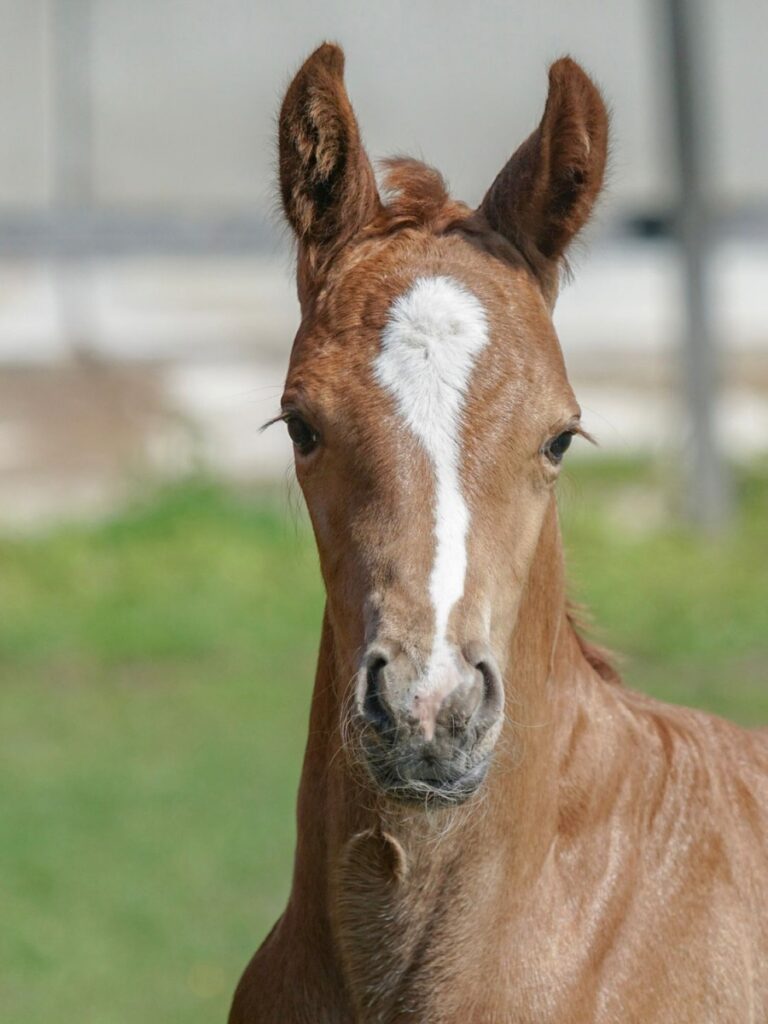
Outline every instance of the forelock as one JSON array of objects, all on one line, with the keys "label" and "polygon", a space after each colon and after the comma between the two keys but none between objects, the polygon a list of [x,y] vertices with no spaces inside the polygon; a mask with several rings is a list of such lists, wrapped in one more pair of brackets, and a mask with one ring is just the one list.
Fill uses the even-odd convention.
[{"label": "forelock", "polygon": [[384,202],[384,216],[390,227],[425,227],[437,232],[445,231],[453,222],[467,218],[471,212],[466,205],[450,198],[445,180],[437,170],[415,159],[404,157],[397,157],[382,161],[382,187]]},{"label": "forelock", "polygon": [[382,174],[381,186],[383,205],[377,217],[363,234],[368,237],[384,236],[410,229],[435,235],[459,234],[475,247],[508,265],[531,267],[511,242],[489,228],[484,219],[462,202],[451,197],[445,180],[435,168],[409,157],[393,157],[380,162]]}]

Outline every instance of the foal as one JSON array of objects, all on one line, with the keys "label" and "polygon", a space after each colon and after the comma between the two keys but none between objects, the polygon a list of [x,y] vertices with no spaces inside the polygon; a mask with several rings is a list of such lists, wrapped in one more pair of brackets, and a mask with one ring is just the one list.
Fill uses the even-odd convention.
[{"label": "foal", "polygon": [[768,744],[765,738],[699,712],[669,707],[621,688],[600,656],[580,639],[568,615],[554,487],[566,449],[582,428],[551,319],[565,248],[586,221],[602,185],[608,122],[600,93],[569,58],[552,65],[543,120],[499,174],[477,211],[449,198],[437,173],[411,160],[390,161],[382,200],[343,85],[343,52],[325,44],[308,59],[287,91],[280,117],[280,182],[285,213],[297,239],[301,317],[281,406],[317,540],[327,601],[298,808],[298,836],[292,892],[285,912],[245,971],[233,1001],[230,1024],[485,1024],[768,1022]]}]

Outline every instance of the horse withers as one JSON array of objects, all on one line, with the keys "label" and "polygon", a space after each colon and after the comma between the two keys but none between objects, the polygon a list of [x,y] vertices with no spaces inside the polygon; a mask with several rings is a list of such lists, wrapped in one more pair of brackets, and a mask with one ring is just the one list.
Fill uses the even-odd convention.
[{"label": "horse withers", "polygon": [[438,173],[412,160],[389,161],[381,194],[344,88],[342,51],[324,44],[306,61],[287,91],[279,121],[280,187],[285,214],[297,240],[301,318],[281,403],[319,550],[327,600],[298,807],[298,839],[288,907],[243,974],[234,999],[230,1024],[493,1024],[659,1024],[768,1022],[768,741],[698,711],[668,706],[622,688],[605,658],[578,634],[568,608],[554,489],[567,448],[582,426],[551,319],[566,248],[587,220],[603,181],[609,125],[600,93],[579,66],[567,57],[553,64],[542,122],[505,165],[476,211],[450,198]]}]

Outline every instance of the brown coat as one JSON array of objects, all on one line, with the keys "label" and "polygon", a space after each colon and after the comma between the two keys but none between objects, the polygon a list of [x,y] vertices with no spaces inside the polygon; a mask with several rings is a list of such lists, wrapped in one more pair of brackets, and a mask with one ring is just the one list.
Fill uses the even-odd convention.
[{"label": "brown coat", "polygon": [[[299,282],[303,319],[289,369],[284,409],[297,445],[297,470],[316,532],[328,598],[298,808],[298,838],[292,891],[286,911],[246,969],[234,998],[230,1024],[723,1024],[768,1023],[768,737],[696,711],[664,705],[619,686],[602,657],[579,637],[569,615],[554,491],[556,468],[543,441],[563,428],[578,433],[578,414],[550,318],[564,248],[588,217],[604,175],[607,122],[600,95],[578,66],[566,59],[553,66],[545,118],[499,176],[477,212],[449,199],[436,172],[405,161],[389,169],[394,196],[381,202],[343,85],[339,48],[323,46],[303,66],[288,92],[281,116],[281,179],[284,207],[299,241]],[[465,591],[451,614],[450,635],[457,645],[480,635],[493,653],[504,689],[504,714],[485,740],[491,767],[475,794],[459,804],[403,802],[377,787],[366,770],[360,742],[370,729],[358,705],[361,650],[383,630],[400,638],[414,664],[428,647],[431,623],[425,582],[433,555],[431,507],[434,484],[423,450],[400,428],[370,369],[390,306],[411,280],[423,274],[446,275],[477,295],[487,313],[490,341],[475,369],[463,419],[461,485],[471,513]]]}]

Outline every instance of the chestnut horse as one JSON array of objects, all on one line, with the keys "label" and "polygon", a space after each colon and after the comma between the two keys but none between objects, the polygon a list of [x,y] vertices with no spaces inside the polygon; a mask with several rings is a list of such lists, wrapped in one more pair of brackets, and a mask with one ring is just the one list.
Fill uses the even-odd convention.
[{"label": "chestnut horse", "polygon": [[327,600],[298,807],[298,840],[289,906],[243,974],[231,1008],[231,1024],[439,1024],[562,1024],[768,1022],[768,741],[705,713],[665,705],[621,687],[603,657],[580,637],[569,615],[555,493],[559,468],[580,421],[551,318],[566,247],[586,221],[601,188],[606,157],[607,115],[600,93],[578,65],[566,58],[552,65],[543,120],[501,171],[476,211],[448,197],[440,175],[415,161],[392,160],[381,196],[343,85],[343,53],[324,44],[306,61],[286,93],[279,125],[281,195],[298,247],[298,287],[302,314],[281,403],[319,550]]}]

